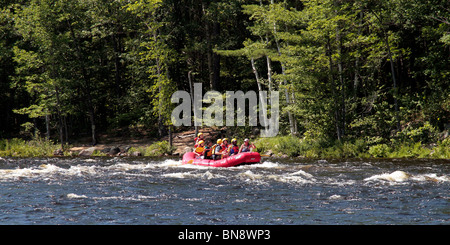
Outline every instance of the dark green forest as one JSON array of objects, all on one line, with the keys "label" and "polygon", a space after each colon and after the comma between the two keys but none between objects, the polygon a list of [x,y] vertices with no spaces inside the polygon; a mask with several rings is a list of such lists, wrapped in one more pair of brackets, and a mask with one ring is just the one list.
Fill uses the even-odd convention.
[{"label": "dark green forest", "polygon": [[[45,137],[63,145],[75,138],[89,137],[92,144],[98,143],[98,134],[118,132],[144,132],[155,137],[166,136],[169,130],[179,131],[193,128],[171,126],[170,115],[176,104],[170,103],[171,94],[178,90],[190,91],[190,83],[203,83],[203,93],[209,90],[224,91],[275,90],[280,92],[280,136],[293,135],[300,139],[313,141],[325,147],[349,143],[381,151],[399,142],[419,143],[424,145],[443,144],[449,148],[448,132],[450,121],[450,2],[446,0],[309,0],[17,0],[0,0],[0,138],[27,137]],[[252,127],[240,127],[240,133],[252,133]]]}]

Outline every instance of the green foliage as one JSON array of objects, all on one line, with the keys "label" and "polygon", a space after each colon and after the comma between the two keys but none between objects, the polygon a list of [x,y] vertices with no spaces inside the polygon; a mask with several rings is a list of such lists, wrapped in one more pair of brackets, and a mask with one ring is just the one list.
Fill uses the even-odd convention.
[{"label": "green foliage", "polygon": [[133,147],[129,149],[129,153],[136,152],[140,152],[142,156],[162,156],[166,154],[170,154],[177,148],[173,147],[170,147],[168,142],[166,141],[160,141],[154,143],[147,147],[136,147],[138,148]]},{"label": "green foliage", "polygon": [[436,142],[437,136],[437,132],[436,128],[431,125],[431,124],[427,121],[422,124],[421,122],[419,125],[415,125],[411,124],[409,125],[404,129],[400,132],[397,133],[397,137],[401,140],[404,141],[408,141],[425,143]]},{"label": "green foliage", "polygon": [[374,145],[369,148],[369,154],[374,157],[384,158],[388,156],[392,150],[391,149],[387,144],[376,144],[378,145]]},{"label": "green foliage", "polygon": [[389,157],[396,158],[422,158],[429,157],[431,152],[431,150],[422,146],[421,142],[416,142],[418,143],[406,143],[399,146],[394,152],[389,155]]},{"label": "green foliage", "polygon": [[371,157],[382,158],[439,158],[448,159],[450,156],[450,140],[446,139],[436,145],[426,147],[419,142],[415,143],[407,142],[398,142],[394,145],[385,143],[368,145],[366,141],[362,139],[358,139],[353,141],[338,142],[340,141],[329,142],[322,140],[303,138],[303,139],[293,136],[278,136],[271,138],[259,138],[254,142],[257,147],[257,151],[263,154],[272,153],[274,157],[286,156],[291,157],[322,158],[367,158]]},{"label": "green foliage", "polygon": [[[171,94],[177,90],[189,91],[188,73],[193,82],[203,83],[204,91],[280,90],[280,137],[258,141],[263,150],[291,156],[324,157],[362,157],[366,156],[445,157],[448,153],[441,135],[450,120],[450,78],[448,1],[415,1],[393,0],[370,1],[312,0],[307,1],[255,0],[200,1],[192,6],[192,1],[154,0],[111,1],[95,0],[27,0],[17,2],[1,1],[0,9],[0,136],[17,137],[23,125],[31,125],[42,134],[48,127],[51,138],[59,141],[85,134],[94,136],[98,132],[114,132],[118,128],[142,128],[150,135],[164,135],[171,123],[170,114],[174,105],[170,103]],[[250,133],[253,127],[243,127],[235,130],[240,136]]]},{"label": "green foliage", "polygon": [[279,137],[265,138],[261,138],[255,141],[255,145],[258,152],[264,153],[270,150],[273,154],[278,155],[286,154],[291,157],[295,157],[300,155],[300,153],[302,146],[301,142],[298,137],[292,136],[281,136]]},{"label": "green foliage", "polygon": [[0,156],[25,157],[43,157],[52,156],[55,151],[61,147],[55,144],[51,141],[38,137],[36,137],[30,141],[26,141],[22,139],[17,138],[7,139],[0,139]]},{"label": "green foliage", "polygon": [[443,140],[438,142],[437,147],[433,148],[431,152],[430,153],[431,157],[434,158],[450,159],[450,138],[447,138]]}]

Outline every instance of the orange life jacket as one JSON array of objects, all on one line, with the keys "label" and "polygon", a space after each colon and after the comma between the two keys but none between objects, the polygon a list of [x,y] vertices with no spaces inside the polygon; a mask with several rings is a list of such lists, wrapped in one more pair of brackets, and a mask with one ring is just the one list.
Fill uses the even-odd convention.
[{"label": "orange life jacket", "polygon": [[213,149],[211,148],[205,147],[205,151],[207,151],[206,154],[207,157],[211,157],[212,155]]}]

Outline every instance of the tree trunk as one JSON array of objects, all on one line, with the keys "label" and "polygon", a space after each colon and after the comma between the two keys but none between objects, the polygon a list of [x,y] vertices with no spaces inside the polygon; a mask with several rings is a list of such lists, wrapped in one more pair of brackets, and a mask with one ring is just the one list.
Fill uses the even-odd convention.
[{"label": "tree trunk", "polygon": [[[188,74],[189,86],[190,90],[191,102],[191,106],[194,106],[194,99],[193,86],[191,78],[191,72],[193,71],[189,71]],[[197,137],[199,131],[198,127],[195,123],[195,118],[197,117],[196,112],[196,111],[194,108],[194,120],[195,136],[193,137]]]},{"label": "tree trunk", "polygon": [[114,85],[116,92],[115,90],[118,100],[121,96],[121,92],[122,93],[120,88],[121,86],[121,64],[119,55],[121,52],[122,46],[120,41],[120,37],[117,35],[112,35],[113,46],[114,52],[114,57],[115,77],[115,87]]},{"label": "tree trunk", "polygon": [[172,127],[170,124],[168,127],[169,146],[170,150],[170,154],[172,154],[173,143],[172,134]]},{"label": "tree trunk", "polygon": [[[330,75],[329,80],[330,78],[331,86],[332,96],[335,101],[336,102],[337,101],[336,96],[336,91],[333,73],[333,66],[332,55],[330,41],[328,38],[326,48],[326,54],[329,58],[329,71]],[[335,124],[337,137],[340,142],[341,140],[341,132],[339,120],[340,116],[339,115],[339,110],[336,106],[337,102],[336,104],[335,102]]]},{"label": "tree trunk", "polygon": [[65,142],[68,143],[69,141],[69,137],[67,123],[67,119],[66,121],[67,116],[65,114],[63,117],[64,130],[65,138]]},{"label": "tree trunk", "polygon": [[[258,91],[261,92],[262,92],[262,88],[259,75],[255,65],[254,58],[251,58],[251,62],[253,73],[255,74],[256,82],[257,80]],[[268,126],[267,115],[266,109],[265,111],[263,107],[262,109],[262,105],[268,103],[262,100],[264,99],[260,96],[259,95],[260,101],[260,106],[259,108],[261,112],[262,110],[264,122],[264,126]]]},{"label": "tree trunk", "polygon": [[388,56],[390,61],[390,65],[393,83],[394,93],[393,91],[394,103],[395,112],[396,122],[396,126],[398,131],[400,130],[400,126],[399,113],[397,97],[398,96],[398,92],[396,80],[394,65],[390,47],[388,38],[385,34],[385,40],[388,52]]},{"label": "tree trunk", "polygon": [[[96,145],[97,143],[96,135],[95,116],[95,111],[92,97],[91,93],[91,89],[90,82],[87,76],[87,73],[84,67],[84,64],[80,64],[80,72],[81,70],[82,80],[86,83],[82,87],[87,98],[87,105],[89,109],[89,118],[91,123],[91,127],[92,145]],[[75,47],[77,52],[75,55],[78,59],[79,62],[83,62],[82,61],[81,57],[83,57],[80,44],[75,34],[72,26],[69,19],[67,21],[70,31],[71,36],[75,44]]]},{"label": "tree trunk", "polygon": [[[158,96],[158,102],[159,106],[158,111],[158,132],[160,137],[162,137],[166,135],[166,131],[164,123],[163,108],[163,103],[162,96],[163,98],[162,89],[162,74],[160,61],[159,57],[156,57],[156,62],[158,81],[158,87],[159,91]],[[158,42],[157,37],[157,35],[156,30],[153,34],[154,42],[156,43]]]},{"label": "tree trunk", "polygon": [[269,57],[269,56],[266,55],[267,71],[269,87],[269,91],[272,91],[273,89],[272,78],[272,74],[271,61]]},{"label": "tree trunk", "polygon": [[[359,62],[359,57],[356,57],[355,61],[355,65],[354,82],[353,86],[354,92],[354,97],[357,97],[358,88],[359,84]],[[358,31],[358,35],[361,35],[363,23],[363,11],[362,7],[361,7],[359,15],[360,21]],[[360,49],[360,45],[358,44],[357,48],[358,50]]]},{"label": "tree trunk", "polygon": [[96,133],[95,116],[95,114],[93,108],[91,108],[91,110],[89,112],[89,116],[91,124],[91,133],[92,141],[92,145],[96,145],[97,144]]},{"label": "tree trunk", "polygon": [[[212,34],[211,31],[210,24],[207,19],[208,18],[203,18],[204,24],[204,31],[206,42],[206,51],[207,59],[208,73],[210,89],[212,90],[216,90],[216,87],[214,83],[213,61],[212,42],[212,37],[211,39]],[[205,2],[202,2],[202,12],[203,16],[207,16],[207,12],[205,4]]]},{"label": "tree trunk", "polygon": [[209,25],[205,20],[205,28],[206,42],[207,48],[206,46],[207,52],[206,50],[207,56],[208,73],[210,88],[212,90],[216,90],[214,82],[213,63],[213,56],[211,40],[211,37]]},{"label": "tree trunk", "polygon": [[64,126],[62,117],[60,99],[59,92],[59,88],[57,87],[55,87],[56,96],[57,106],[57,112],[59,120],[59,133],[60,137],[61,149],[64,149],[64,133],[63,126]]},{"label": "tree trunk", "polygon": [[346,96],[344,80],[343,74],[342,55],[342,41],[339,26],[336,29],[336,42],[338,49],[339,56],[338,65],[339,81],[341,89],[340,113],[341,117],[341,138],[344,137],[345,133],[346,108],[345,101],[345,96]]},{"label": "tree trunk", "polygon": [[46,110],[45,120],[46,128],[46,139],[49,140],[50,138],[50,128],[49,121],[50,121],[49,117],[48,110]]},{"label": "tree trunk", "polygon": [[393,61],[389,42],[388,37],[383,27],[383,23],[380,17],[373,11],[371,11],[379,21],[381,28],[380,28],[386,44],[386,46],[388,53],[388,57],[390,61],[390,65],[394,91],[393,95],[394,99],[394,104],[396,121],[396,125],[398,132],[400,129],[400,125],[399,114],[397,98],[398,94],[397,84],[395,74],[394,64]]},{"label": "tree trunk", "polygon": [[[296,121],[291,112],[289,110],[288,113],[288,117],[290,126],[290,130],[291,134],[296,135],[297,133],[296,125]],[[281,50],[276,33],[277,35],[276,24],[274,21],[273,25],[274,37],[277,49],[277,53],[281,58]],[[285,69],[285,65],[283,62],[279,62],[281,63],[282,72],[283,76],[284,76],[283,81],[280,81],[280,85],[282,84],[286,86],[287,85],[287,81],[285,77],[286,76]],[[284,92],[285,91],[286,102],[287,106],[291,104],[290,96],[289,95],[288,90],[285,86]],[[271,0],[271,4],[275,4],[273,0]]]},{"label": "tree trunk", "polygon": [[[220,81],[220,67],[221,69],[220,62],[220,55],[216,54],[211,49],[211,52],[213,52],[213,89],[219,91],[220,89],[220,85],[219,87]],[[216,22],[214,23],[213,24],[213,37],[219,37],[220,33],[220,23]]]},{"label": "tree trunk", "polygon": [[208,50],[207,53],[208,72],[210,87],[211,90],[216,90],[214,82],[213,64],[213,56],[212,51]]}]

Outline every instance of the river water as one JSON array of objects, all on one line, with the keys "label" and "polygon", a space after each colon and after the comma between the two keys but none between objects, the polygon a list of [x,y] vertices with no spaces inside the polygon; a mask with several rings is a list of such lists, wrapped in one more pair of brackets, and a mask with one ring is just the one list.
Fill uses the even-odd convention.
[{"label": "river water", "polygon": [[262,163],[228,168],[217,168],[187,165],[182,165],[180,159],[132,158],[96,158],[0,158],[0,224],[167,224],[171,225],[212,224],[226,225],[343,224],[450,224],[450,160],[416,160],[396,159],[374,160],[314,160],[264,159]]}]

